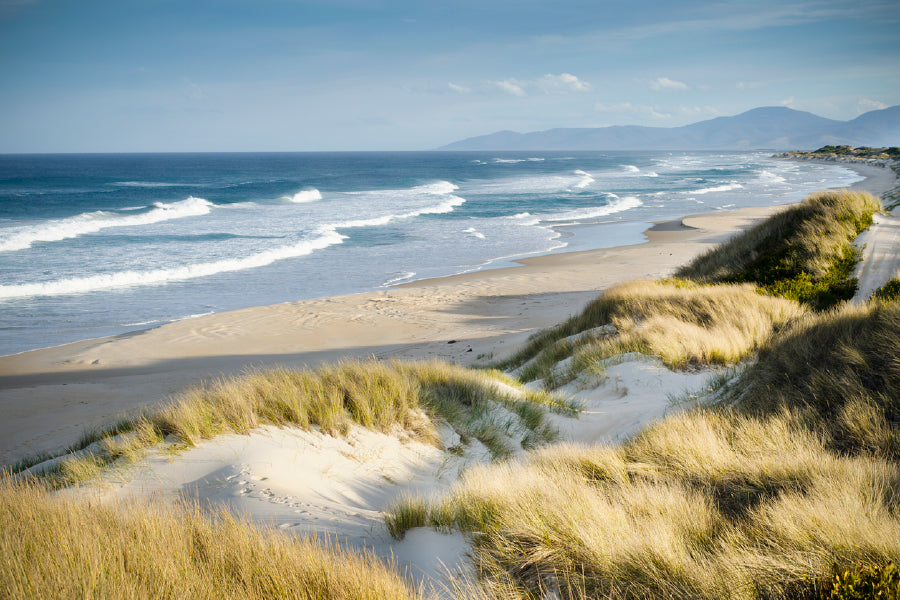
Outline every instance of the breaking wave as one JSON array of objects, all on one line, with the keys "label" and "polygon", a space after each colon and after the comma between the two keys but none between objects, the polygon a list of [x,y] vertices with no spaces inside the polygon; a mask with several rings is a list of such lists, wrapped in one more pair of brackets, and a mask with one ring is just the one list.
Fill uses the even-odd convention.
[{"label": "breaking wave", "polygon": [[162,284],[199,278],[226,272],[238,271],[266,266],[280,260],[307,255],[317,250],[341,243],[346,237],[330,229],[323,229],[315,238],[302,241],[298,243],[261,252],[250,256],[182,266],[166,269],[159,269],[144,271],[124,271],[81,278],[70,278],[45,282],[0,286],[0,299],[9,299],[36,296],[54,296],[75,294],[120,288]]},{"label": "breaking wave", "polygon": [[26,249],[36,242],[54,242],[96,232],[108,228],[146,225],[169,220],[192,216],[199,216],[209,213],[214,205],[206,199],[190,197],[185,200],[172,203],[155,203],[146,212],[124,215],[120,213],[107,211],[98,211],[86,213],[63,219],[47,221],[37,225],[8,228],[0,231],[0,251],[12,251]]}]

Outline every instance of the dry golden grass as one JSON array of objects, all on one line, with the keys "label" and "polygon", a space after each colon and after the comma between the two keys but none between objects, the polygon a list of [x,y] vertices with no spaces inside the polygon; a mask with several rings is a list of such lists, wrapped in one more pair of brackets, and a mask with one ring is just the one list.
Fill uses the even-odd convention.
[{"label": "dry golden grass", "polygon": [[760,415],[788,413],[826,439],[830,447],[845,452],[864,452],[900,459],[900,303],[876,301],[858,307],[846,306],[839,310],[820,315],[810,314],[794,322],[760,351],[758,361],[747,369],[734,387],[730,399],[743,412]]},{"label": "dry golden grass", "polygon": [[406,600],[418,597],[390,567],[376,559],[312,540],[300,540],[276,531],[266,531],[224,512],[209,516],[195,506],[145,505],[104,506],[49,493],[41,484],[17,482],[6,476],[0,482],[0,597],[34,600],[80,598],[105,599],[299,599],[314,600],[362,598]]},{"label": "dry golden grass", "polygon": [[539,450],[523,462],[486,466],[469,471],[458,486],[444,498],[420,503],[419,523],[471,533],[484,586],[513,599],[556,590],[562,597],[657,598],[786,598],[829,571],[832,565],[879,564],[900,560],[900,471],[895,464],[868,457],[848,457],[831,453],[812,433],[785,417],[755,419],[720,410],[688,413],[660,422],[620,448],[556,447]]},{"label": "dry golden grass", "polygon": [[[439,444],[434,427],[434,419],[444,419],[466,440],[474,438],[485,444],[496,458],[508,456],[517,451],[516,445],[531,449],[554,439],[557,432],[545,420],[546,410],[571,411],[576,409],[566,401],[541,392],[523,390],[515,380],[500,372],[470,370],[443,362],[387,363],[374,361],[347,361],[310,370],[273,369],[215,380],[190,388],[154,412],[115,425],[105,434],[97,431],[86,438],[91,447],[62,458],[46,475],[58,488],[95,477],[105,465],[117,460],[133,461],[143,456],[144,451],[170,435],[188,446],[223,433],[249,433],[261,424],[318,429],[329,434],[342,435],[354,424],[385,433],[403,431],[423,441]],[[31,466],[24,462],[17,471]]]},{"label": "dry golden grass", "polygon": [[[696,365],[729,365],[749,357],[780,327],[804,312],[796,302],[760,295],[750,285],[724,285],[710,286],[681,281],[646,282],[636,281],[615,286],[585,308],[582,314],[559,326],[536,335],[525,348],[504,366],[520,367],[519,376],[526,381],[542,378],[548,387],[564,382],[581,372],[593,369],[605,359],[626,352],[637,352],[657,356],[673,369]],[[570,338],[575,334],[608,324],[615,326],[615,334]],[[561,373],[555,367],[560,361],[573,356],[570,371]]]}]

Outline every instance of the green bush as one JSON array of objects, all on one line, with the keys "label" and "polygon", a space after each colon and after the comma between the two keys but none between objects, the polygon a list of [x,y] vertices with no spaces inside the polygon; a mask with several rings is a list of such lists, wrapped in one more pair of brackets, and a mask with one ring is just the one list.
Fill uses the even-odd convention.
[{"label": "green bush", "polygon": [[854,568],[841,570],[835,567],[832,574],[828,577],[812,586],[814,590],[812,594],[800,595],[817,600],[867,600],[876,598],[880,600],[895,600],[900,599],[900,571],[892,562],[884,566],[872,565],[858,565]]},{"label": "green bush", "polygon": [[900,279],[896,278],[886,283],[886,284],[874,292],[873,298],[884,301],[894,301],[900,299]]}]

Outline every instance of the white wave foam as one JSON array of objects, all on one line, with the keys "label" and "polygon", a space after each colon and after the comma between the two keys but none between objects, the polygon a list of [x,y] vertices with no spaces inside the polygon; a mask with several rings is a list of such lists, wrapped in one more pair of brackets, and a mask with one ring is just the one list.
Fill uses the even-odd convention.
[{"label": "white wave foam", "polygon": [[584,189],[596,180],[588,173],[582,170],[577,170],[573,172],[580,176],[580,180],[573,186],[578,189]]},{"label": "white wave foam", "polygon": [[209,213],[214,205],[206,199],[191,197],[183,201],[171,203],[154,203],[152,208],[145,213],[122,215],[114,212],[100,211],[80,214],[69,218],[47,221],[37,225],[8,228],[0,231],[0,251],[12,251],[26,249],[36,242],[52,242],[68,239],[114,227],[137,226],[186,217],[203,215]]},{"label": "white wave foam", "polygon": [[383,283],[381,287],[387,287],[398,284],[398,283],[412,279],[416,274],[415,272],[404,272],[400,273],[394,274],[394,276]]},{"label": "white wave foam", "polygon": [[465,233],[472,237],[483,240],[486,239],[484,234],[480,232],[473,227],[471,227],[463,231]]},{"label": "white wave foam", "polygon": [[641,176],[654,178],[660,176],[654,171],[648,171],[640,174],[643,175]]},{"label": "white wave foam", "polygon": [[643,204],[641,200],[634,196],[629,196],[622,198],[610,193],[611,201],[607,205],[574,210],[543,218],[542,220],[549,222],[580,221],[606,216],[639,207]]},{"label": "white wave foam", "polygon": [[242,258],[231,259],[183,266],[169,269],[159,269],[147,271],[125,271],[82,278],[71,278],[47,282],[0,286],[0,299],[9,299],[36,296],[53,296],[77,294],[119,288],[164,284],[171,282],[188,280],[228,272],[238,271],[266,266],[280,260],[307,255],[330,246],[342,243],[346,237],[330,229],[322,229],[316,238],[302,241],[296,244],[273,249]]},{"label": "white wave foam", "polygon": [[[467,201],[463,198],[451,193],[459,188],[456,185],[446,181],[439,181],[434,183],[418,186],[401,192],[393,191],[386,192],[391,195],[407,195],[416,196],[423,195],[445,197],[444,201],[434,205],[422,207],[408,212],[391,214],[365,219],[347,220],[331,225],[334,229],[364,227],[385,225],[393,221],[412,218],[428,214],[442,214],[450,212]],[[348,194],[368,194],[372,192],[348,192]]]},{"label": "white wave foam", "polygon": [[784,183],[787,180],[781,176],[766,170],[760,172],[758,179],[766,184]]},{"label": "white wave foam", "polygon": [[684,193],[692,195],[701,195],[710,193],[730,191],[743,188],[742,184],[734,183],[704,188],[692,191],[684,192]]},{"label": "white wave foam", "polygon": [[626,172],[631,173],[637,173],[641,172],[639,168],[633,165],[624,165],[624,168]]},{"label": "white wave foam", "polygon": [[284,197],[289,201],[295,203],[306,203],[321,200],[322,196],[318,189],[312,188],[314,189],[302,190],[289,197]]},{"label": "white wave foam", "polygon": [[494,158],[492,162],[499,164],[513,164],[525,162],[541,162],[545,160],[544,158],[534,157],[532,158],[516,159],[512,159]]}]

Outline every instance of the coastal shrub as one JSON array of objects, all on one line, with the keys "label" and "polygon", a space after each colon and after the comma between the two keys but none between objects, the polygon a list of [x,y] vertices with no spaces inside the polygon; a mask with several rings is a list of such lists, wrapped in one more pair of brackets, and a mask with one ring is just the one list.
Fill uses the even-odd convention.
[{"label": "coastal shrub", "polygon": [[864,564],[842,569],[837,566],[833,567],[831,574],[819,581],[811,582],[810,589],[805,596],[810,600],[866,600],[876,598],[880,600],[900,600],[900,571],[892,562],[885,565],[872,565]]},{"label": "coastal shrub", "polygon": [[900,299],[900,277],[895,277],[874,292],[872,298],[881,301],[895,301]]},{"label": "coastal shrub", "polygon": [[706,283],[753,283],[766,293],[795,299],[821,311],[853,297],[857,283],[851,276],[858,257],[851,243],[858,234],[870,226],[874,212],[880,209],[880,202],[868,193],[840,190],[821,192],[810,195],[800,204],[790,207],[704,254],[677,271],[676,276]]},{"label": "coastal shrub", "polygon": [[422,596],[409,587],[392,566],[370,555],[344,550],[330,543],[284,535],[280,531],[260,528],[223,510],[210,513],[193,504],[147,503],[132,502],[120,505],[100,504],[50,492],[44,484],[0,476],[0,579],[0,597],[23,599],[65,598],[136,599],[181,598],[336,600],[351,598],[378,600],[411,600]]},{"label": "coastal shrub", "polygon": [[[539,333],[532,338],[526,347],[503,365],[507,368],[517,368],[516,374],[524,381],[543,379],[545,386],[552,387],[570,379],[580,372],[593,369],[605,359],[627,352],[638,352],[658,356],[670,367],[681,368],[693,365],[732,364],[749,356],[766,341],[772,332],[803,312],[799,305],[788,300],[760,295],[749,285],[704,285],[682,280],[653,282],[631,282],[615,286],[587,306],[582,313],[557,327]],[[558,364],[571,357],[570,369],[561,371]]]}]

